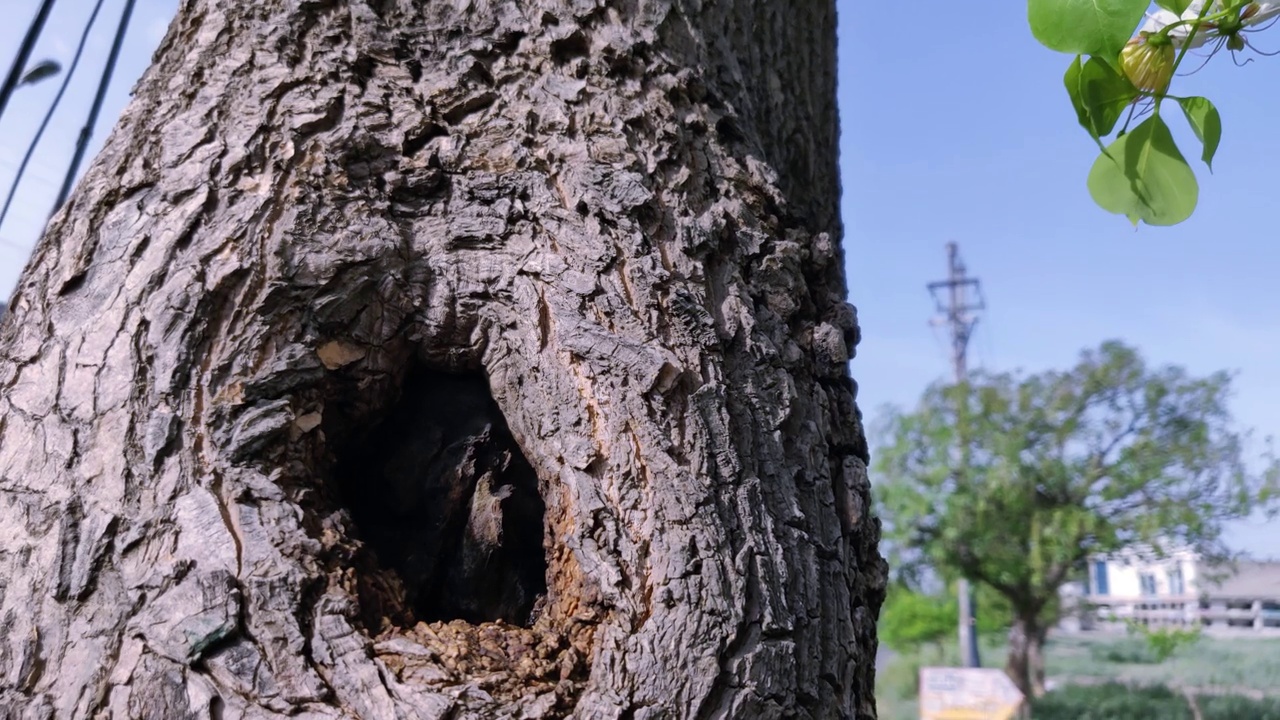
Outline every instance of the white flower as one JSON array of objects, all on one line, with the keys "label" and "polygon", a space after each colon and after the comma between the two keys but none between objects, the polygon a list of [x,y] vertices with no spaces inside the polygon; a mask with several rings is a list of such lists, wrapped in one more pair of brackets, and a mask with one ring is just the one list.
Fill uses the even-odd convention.
[{"label": "white flower", "polygon": [[[1205,0],[1193,0],[1180,17],[1167,10],[1161,9],[1146,14],[1146,20],[1139,29],[1139,33],[1147,32],[1152,33],[1157,32],[1180,20],[1193,20],[1199,17]],[[1253,2],[1246,6],[1241,17],[1240,26],[1246,28],[1258,25],[1280,15],[1280,0]],[[1190,48],[1197,48],[1228,35],[1234,35],[1238,28],[1231,33],[1222,32],[1218,27],[1202,26],[1196,33],[1190,44]],[[1191,25],[1182,25],[1173,29],[1168,33],[1175,46],[1181,47],[1190,31]],[[1222,8],[1222,0],[1214,0],[1207,14],[1219,12]]]}]

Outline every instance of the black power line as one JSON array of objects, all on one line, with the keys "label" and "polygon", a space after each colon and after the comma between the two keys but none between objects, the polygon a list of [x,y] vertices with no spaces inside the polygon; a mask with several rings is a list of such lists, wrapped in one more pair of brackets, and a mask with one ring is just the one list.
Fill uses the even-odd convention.
[{"label": "black power line", "polygon": [[126,0],[111,48],[85,125],[80,132],[74,154],[52,212],[56,213],[63,205],[71,190],[98,115],[113,74],[116,62],[135,2],[135,0]]},{"label": "black power line", "polygon": [[22,179],[28,164],[50,120],[57,108],[73,76],[94,23],[104,0],[97,0],[82,33],[71,62],[64,76],[58,91],[43,119],[34,137],[30,143],[16,173],[3,206],[0,210],[0,227],[7,215],[16,191]]},{"label": "black power line", "polygon": [[54,4],[55,0],[43,0],[20,46],[16,57],[0,88],[0,116],[2,116],[9,99],[18,84],[31,53]]}]

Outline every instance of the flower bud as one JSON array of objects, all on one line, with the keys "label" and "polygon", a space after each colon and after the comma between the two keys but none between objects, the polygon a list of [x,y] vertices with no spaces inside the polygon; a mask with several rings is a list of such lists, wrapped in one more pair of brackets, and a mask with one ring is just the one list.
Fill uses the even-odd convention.
[{"label": "flower bud", "polygon": [[1168,38],[1158,35],[1145,33],[1129,41],[1121,52],[1120,63],[1125,75],[1138,89],[1155,94],[1164,94],[1173,75],[1175,59],[1175,50]]}]

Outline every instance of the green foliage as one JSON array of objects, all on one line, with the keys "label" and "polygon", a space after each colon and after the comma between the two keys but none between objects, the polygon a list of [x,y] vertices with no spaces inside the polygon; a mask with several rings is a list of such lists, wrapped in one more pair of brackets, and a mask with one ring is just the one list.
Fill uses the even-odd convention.
[{"label": "green foliage", "polygon": [[1191,4],[1191,0],[1154,0],[1159,7],[1179,15],[1186,11]]},{"label": "green foliage", "polygon": [[1092,657],[1099,662],[1123,664],[1157,664],[1164,663],[1184,648],[1201,642],[1202,634],[1199,628],[1176,628],[1172,627],[1152,628],[1129,620],[1127,625],[1132,638],[1123,641],[1091,645],[1089,649]]},{"label": "green foliage", "polygon": [[[1052,692],[1036,707],[1057,715],[1033,714],[1034,720],[1089,717],[1084,711],[1095,712],[1092,693],[1130,695],[1133,688],[1164,686],[1172,688],[1214,688],[1247,694],[1261,691],[1274,696],[1280,676],[1280,640],[1252,637],[1204,637],[1191,651],[1178,653],[1164,663],[1158,663],[1147,643],[1138,637],[1059,634],[1049,640],[1045,649],[1049,677],[1066,687]],[[923,645],[919,653],[896,653],[876,676],[876,695],[881,717],[893,720],[914,720],[920,716],[915,700],[920,665],[954,665],[959,663],[958,649],[949,642],[940,655],[934,646]],[[1258,701],[1244,697],[1197,695],[1196,700],[1206,720],[1280,720],[1280,696]],[[1002,667],[1006,661],[1004,645],[996,638],[984,638],[982,656],[985,667]],[[1113,679],[1121,685],[1109,691],[1072,687],[1075,683],[1092,686]],[[1147,720],[1164,720],[1144,707],[1137,717]],[[1062,703],[1064,696],[1085,695],[1079,705]],[[1169,693],[1156,689],[1158,696],[1166,699]],[[1139,698],[1149,691],[1137,690]]]},{"label": "green foliage", "polygon": [[1116,341],[1084,353],[1072,370],[1031,375],[976,374],[967,385],[930,387],[914,413],[891,412],[881,430],[882,441],[876,452],[877,497],[891,566],[901,581],[912,583],[930,570],[949,580],[963,576],[997,591],[1024,626],[1042,629],[1057,617],[1059,590],[1092,556],[1146,543],[1158,554],[1173,545],[1188,546],[1212,557],[1225,552],[1220,539],[1224,522],[1270,506],[1280,467],[1269,455],[1263,474],[1251,472],[1244,461],[1244,435],[1233,431],[1227,404],[1231,383],[1224,372],[1197,379],[1178,367],[1149,368],[1134,350]]},{"label": "green foliage", "polygon": [[1158,664],[1162,661],[1156,654],[1148,643],[1136,638],[1123,641],[1094,644],[1089,647],[1090,656],[1098,663],[1125,664]]},{"label": "green foliage", "polygon": [[1280,677],[1280,638],[1237,637],[1223,638],[1206,635],[1191,650],[1178,653],[1162,663],[1157,662],[1149,646],[1141,638],[1059,635],[1050,639],[1046,647],[1047,675],[1067,683],[1075,679],[1110,679],[1131,684],[1164,684],[1176,687],[1211,688],[1236,688],[1274,692]]},{"label": "green foliage", "polygon": [[[1195,717],[1188,699],[1183,695],[1165,686],[1132,686],[1119,683],[1108,683],[1101,685],[1070,685],[1049,693],[1032,703],[1032,716],[1037,720],[1190,720]],[[1194,698],[1202,720],[1280,720],[1280,700],[1268,698],[1258,700],[1236,695],[1201,695]]]},{"label": "green foliage", "polygon": [[1101,138],[1110,134],[1126,109],[1138,95],[1137,89],[1112,66],[1093,57],[1083,63],[1078,55],[1069,67],[1064,82],[1080,123],[1101,147]]},{"label": "green foliage", "polygon": [[1202,143],[1203,147],[1201,159],[1208,167],[1212,168],[1212,160],[1220,142],[1222,129],[1220,116],[1215,106],[1208,99],[1201,97],[1185,97],[1177,100],[1196,136]]},{"label": "green foliage", "polygon": [[[1201,158],[1209,168],[1222,136],[1221,118],[1215,106],[1204,97],[1180,97],[1168,94],[1169,85],[1189,48],[1210,45],[1212,55],[1226,48],[1233,54],[1250,46],[1244,35],[1280,14],[1280,7],[1269,4],[1265,7],[1249,0],[1217,0],[1194,5],[1188,0],[1155,0],[1160,10],[1148,16],[1149,0],[1028,0],[1027,15],[1032,34],[1048,48],[1075,55],[1063,80],[1078,121],[1102,150],[1088,176],[1088,190],[1097,204],[1108,211],[1152,225],[1172,225],[1190,217],[1199,199],[1195,174],[1178,148],[1160,113],[1165,98],[1176,100],[1201,146]],[[1109,145],[1101,140],[1115,130],[1127,108],[1128,116]],[[1130,130],[1130,123],[1147,114],[1151,116]]]},{"label": "green foliage", "polygon": [[1041,43],[1054,50],[1081,55],[1117,56],[1139,22],[1148,6],[1147,0],[1028,0],[1028,18],[1033,34]]},{"label": "green foliage", "polygon": [[1117,138],[1096,160],[1088,176],[1088,187],[1091,195],[1099,206],[1111,212],[1126,215],[1135,225],[1140,219],[1151,225],[1172,225],[1182,222],[1193,213],[1198,197],[1198,185],[1195,175],[1179,151],[1170,131],[1159,115],[1153,115],[1130,132]]},{"label": "green foliage", "polygon": [[878,634],[880,641],[897,650],[912,650],[926,643],[940,644],[956,633],[958,620],[958,603],[955,598],[917,593],[900,585],[889,588],[880,616]]},{"label": "green foliage", "polygon": [[1200,696],[1196,698],[1203,720],[1280,720],[1280,699],[1274,697],[1259,699],[1231,695],[1221,696]]},{"label": "green foliage", "polygon": [[1155,718],[1162,720],[1192,720],[1193,714],[1185,698],[1162,686],[1146,687],[1131,687],[1117,682],[1100,685],[1068,686],[1048,693],[1031,704],[1032,717],[1036,720],[1151,720]]},{"label": "green foliage", "polygon": [[[954,641],[957,637],[959,612],[957,595],[950,591],[942,595],[919,593],[899,583],[889,588],[880,616],[878,634],[881,642],[897,651],[917,651],[921,645],[929,644],[940,645]],[[982,609],[977,618],[979,634],[994,634],[1003,632],[1007,628],[1009,613],[1006,603],[996,594],[978,590],[978,606]]]},{"label": "green foliage", "polygon": [[998,637],[1003,640],[1009,629],[1014,613],[1008,599],[992,588],[979,583],[973,586],[976,606],[975,619],[980,637]]},{"label": "green foliage", "polygon": [[1143,639],[1150,650],[1155,662],[1161,663],[1167,660],[1183,647],[1196,644],[1201,638],[1201,632],[1199,628],[1192,629],[1169,627],[1152,628],[1141,624],[1130,621],[1128,625],[1130,631]]}]

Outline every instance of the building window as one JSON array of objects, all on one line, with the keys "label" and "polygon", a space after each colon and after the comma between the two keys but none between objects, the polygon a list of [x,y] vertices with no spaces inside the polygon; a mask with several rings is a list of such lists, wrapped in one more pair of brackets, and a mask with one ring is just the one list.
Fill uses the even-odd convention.
[{"label": "building window", "polygon": [[1156,595],[1156,582],[1155,575],[1151,573],[1142,573],[1139,575],[1140,589],[1140,593],[1144,596],[1152,596]]},{"label": "building window", "polygon": [[1185,594],[1185,586],[1181,567],[1178,567],[1168,572],[1169,594],[1179,596]]},{"label": "building window", "polygon": [[1107,562],[1099,560],[1094,563],[1094,582],[1096,594],[1104,596],[1109,594],[1109,588],[1107,566]]}]

